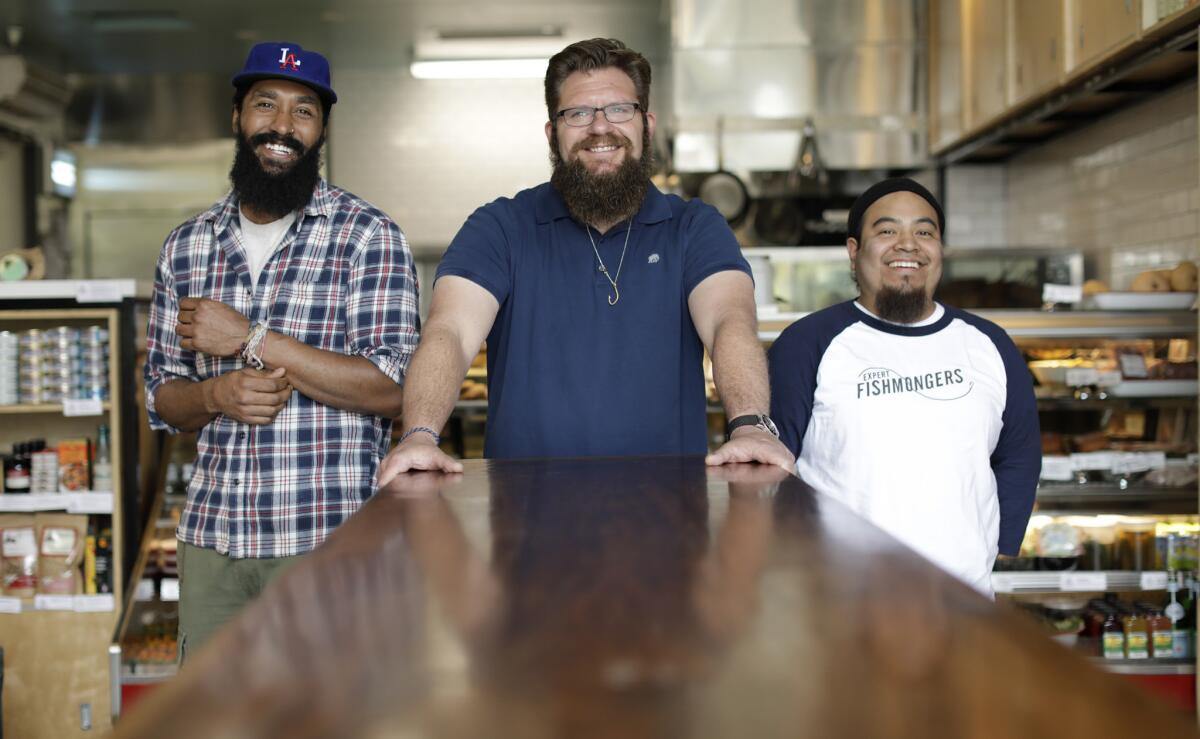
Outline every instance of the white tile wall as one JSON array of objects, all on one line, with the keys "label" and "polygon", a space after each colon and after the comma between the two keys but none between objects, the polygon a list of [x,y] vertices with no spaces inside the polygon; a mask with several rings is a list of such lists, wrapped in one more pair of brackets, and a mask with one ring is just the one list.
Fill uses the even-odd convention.
[{"label": "white tile wall", "polygon": [[1088,256],[1089,276],[1107,280],[1114,289],[1127,289],[1136,272],[1200,256],[1200,128],[1197,85],[1190,82],[1023,153],[1003,165],[984,167],[954,167],[947,172],[948,243],[959,246],[1007,245],[1080,249]]},{"label": "white tile wall", "polygon": [[329,137],[329,167],[332,180],[384,210],[396,220],[417,252],[439,255],[474,208],[548,179],[550,169],[543,125],[546,118],[541,80],[415,80],[403,69],[341,69],[338,73],[339,102],[332,115]]}]

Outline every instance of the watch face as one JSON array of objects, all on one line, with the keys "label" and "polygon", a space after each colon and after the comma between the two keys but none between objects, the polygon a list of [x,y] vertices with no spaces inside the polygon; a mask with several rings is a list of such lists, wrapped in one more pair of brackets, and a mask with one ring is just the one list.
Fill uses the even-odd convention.
[{"label": "watch face", "polygon": [[759,425],[765,430],[767,431],[777,438],[779,437],[779,433],[775,424],[769,416],[764,415],[760,417],[761,421]]}]

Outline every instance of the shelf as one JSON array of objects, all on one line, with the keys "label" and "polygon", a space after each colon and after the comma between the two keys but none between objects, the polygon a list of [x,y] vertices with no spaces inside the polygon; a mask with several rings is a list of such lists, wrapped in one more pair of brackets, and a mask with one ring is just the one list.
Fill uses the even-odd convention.
[{"label": "shelf", "polygon": [[1081,593],[1100,592],[1128,592],[1165,590],[1167,580],[1166,573],[1162,571],[1132,572],[1127,571],[1017,571],[1013,572],[992,572],[992,588],[998,593],[1052,593],[1075,592]]},{"label": "shelf", "polygon": [[89,613],[102,612],[111,612],[115,610],[115,598],[113,594],[77,595],[47,595],[41,594],[29,599],[10,597],[0,597],[0,614],[16,614],[33,611],[59,611]]},{"label": "shelf", "polygon": [[1089,656],[1089,660],[1096,666],[1106,671],[1117,674],[1136,675],[1196,675],[1196,665],[1194,661],[1186,659],[1174,660],[1162,660],[1148,659],[1144,660],[1112,659],[1096,656]]},{"label": "shelf", "polygon": [[116,303],[126,299],[149,295],[148,283],[139,284],[134,279],[112,279],[110,280],[35,280],[0,283],[0,300],[52,300],[73,299],[80,303]]},{"label": "shelf", "polygon": [[[1125,339],[1188,336],[1198,334],[1197,313],[1192,311],[1105,311],[1083,310],[1047,311],[1007,309],[970,310],[970,312],[997,324],[1013,338],[1041,338],[1064,339],[1088,338],[1101,339]],[[810,314],[806,312],[782,312],[775,310],[760,310],[758,316],[760,341],[774,341],[790,324]]]},{"label": "shelf", "polygon": [[71,417],[100,416],[110,411],[112,406],[110,401],[101,401],[101,413],[82,413],[76,412],[64,413],[65,406],[61,403],[4,405],[0,405],[0,415],[50,414],[64,415]]},{"label": "shelf", "polygon": [[69,513],[90,514],[111,514],[113,510],[113,492],[85,492],[65,493],[18,494],[11,493],[0,494],[0,512],[65,511]]},{"label": "shelf", "polygon": [[1195,506],[1198,501],[1197,490],[1193,487],[1169,488],[1165,487],[1133,486],[1123,489],[1115,485],[1089,483],[1082,485],[1070,483],[1052,483],[1039,485],[1037,492],[1037,502],[1042,503],[1079,503],[1089,501],[1100,501],[1113,503],[1142,502],[1190,502]]},{"label": "shelf", "polygon": [[1195,408],[1196,404],[1195,396],[1157,397],[1146,396],[1138,397],[1117,397],[1111,396],[1101,399],[1094,398],[1082,399],[1067,396],[1047,395],[1038,395],[1037,404],[1040,409],[1081,410],[1104,411],[1116,406],[1129,407],[1182,408]]}]

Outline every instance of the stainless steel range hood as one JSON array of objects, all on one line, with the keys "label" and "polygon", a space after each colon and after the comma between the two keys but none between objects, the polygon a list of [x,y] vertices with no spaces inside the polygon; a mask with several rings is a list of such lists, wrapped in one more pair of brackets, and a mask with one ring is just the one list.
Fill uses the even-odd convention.
[{"label": "stainless steel range hood", "polygon": [[711,171],[717,167],[716,119],[724,117],[724,166],[735,171],[783,171],[795,162],[804,118],[813,118],[825,167],[844,169],[908,168],[922,165],[926,157],[926,3],[922,0],[672,0],[671,85],[675,168],[680,171]]}]

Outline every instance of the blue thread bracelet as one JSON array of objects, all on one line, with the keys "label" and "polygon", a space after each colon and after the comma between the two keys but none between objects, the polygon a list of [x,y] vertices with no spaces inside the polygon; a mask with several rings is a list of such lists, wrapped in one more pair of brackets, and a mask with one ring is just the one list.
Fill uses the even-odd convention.
[{"label": "blue thread bracelet", "polygon": [[429,434],[433,438],[435,445],[440,444],[441,438],[439,434],[434,430],[428,427],[420,426],[407,430],[402,436],[399,442],[401,444],[416,432],[424,432]]}]

